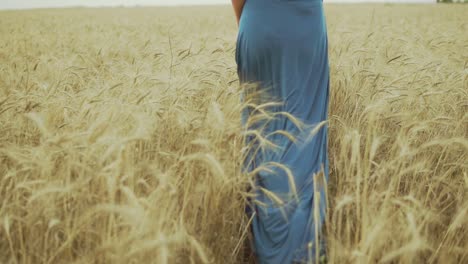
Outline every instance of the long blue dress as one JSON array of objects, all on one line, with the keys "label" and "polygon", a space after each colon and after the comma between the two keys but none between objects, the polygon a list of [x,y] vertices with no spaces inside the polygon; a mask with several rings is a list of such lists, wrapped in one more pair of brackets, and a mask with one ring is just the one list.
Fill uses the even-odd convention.
[{"label": "long blue dress", "polygon": [[[256,103],[282,102],[263,108],[273,113],[286,112],[301,120],[306,126],[301,129],[286,114],[276,114],[274,119],[252,122],[247,121],[256,113],[253,107],[246,107],[242,114],[242,122],[246,129],[259,131],[262,137],[277,145],[276,148],[258,148],[266,145],[253,133],[247,133],[245,144],[250,146],[243,165],[244,172],[251,172],[257,169],[253,191],[256,196],[246,209],[249,216],[253,216],[251,227],[254,251],[260,263],[279,264],[314,261],[316,254],[323,255],[325,251],[325,241],[323,237],[323,228],[326,211],[326,182],[328,182],[329,166],[327,150],[329,83],[328,40],[322,0],[246,0],[241,17],[236,49],[236,59],[238,76],[241,84],[256,83],[263,92]],[[274,132],[279,130],[285,130],[299,140],[295,143],[283,134]],[[314,173],[322,172],[322,183],[317,182]],[[240,97],[242,101],[247,100],[247,88]],[[285,202],[280,206],[271,194]],[[314,128],[319,128],[317,134],[311,134]],[[285,169],[277,164],[286,165],[290,173]],[[297,196],[290,195],[295,187]],[[316,236],[320,235],[320,239],[316,241]],[[315,127],[321,122],[321,126]]]}]

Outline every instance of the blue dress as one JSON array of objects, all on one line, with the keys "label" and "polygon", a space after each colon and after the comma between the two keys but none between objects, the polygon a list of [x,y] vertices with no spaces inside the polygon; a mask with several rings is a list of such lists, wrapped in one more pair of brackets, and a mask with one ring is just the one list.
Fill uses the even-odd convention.
[{"label": "blue dress", "polygon": [[[237,73],[241,84],[258,83],[257,89],[244,89],[240,99],[244,102],[251,91],[262,91],[261,95],[257,95],[255,104],[278,102],[282,104],[271,104],[262,108],[274,114],[274,118],[253,121],[252,117],[259,111],[247,106],[242,113],[242,123],[247,130],[256,130],[260,134],[246,133],[245,144],[249,147],[243,165],[244,172],[256,171],[253,192],[256,196],[248,204],[246,212],[253,217],[251,227],[254,251],[257,256],[259,263],[280,264],[309,261],[314,261],[316,254],[325,254],[324,225],[326,210],[326,185],[328,181],[329,167],[327,147],[329,87],[328,40],[322,0],[246,0],[241,17],[237,39],[236,52]],[[280,112],[290,113],[305,125],[300,127],[286,114]],[[280,130],[286,131],[297,139],[295,143],[283,133],[274,133]],[[277,146],[268,147],[259,135]],[[279,198],[283,203],[278,203]]]}]

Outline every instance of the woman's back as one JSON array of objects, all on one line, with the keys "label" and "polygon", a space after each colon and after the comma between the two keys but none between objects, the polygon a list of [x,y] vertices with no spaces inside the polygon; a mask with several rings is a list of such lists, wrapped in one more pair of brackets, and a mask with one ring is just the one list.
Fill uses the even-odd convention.
[{"label": "woman's back", "polygon": [[[328,51],[327,35],[322,0],[246,0],[240,21],[236,52],[239,78],[242,83],[255,82],[269,95],[268,100],[273,99],[284,104],[267,109],[274,112],[287,112],[293,115],[306,125],[306,129],[300,130],[287,115],[278,114],[276,119],[262,123],[262,135],[280,147],[263,151],[256,151],[255,146],[261,146],[255,137],[248,137],[246,143],[254,145],[243,167],[249,172],[263,165],[269,166],[270,170],[261,170],[256,176],[255,200],[267,206],[254,205],[250,212],[254,212],[252,223],[255,250],[261,263],[287,263],[309,259],[315,255],[316,248],[316,236],[322,229],[325,213],[325,186],[319,186],[314,175],[323,168],[324,180],[328,181],[327,124],[323,125],[313,137],[310,136],[314,126],[327,119],[328,113],[329,81]],[[267,193],[272,193],[286,202],[284,206],[278,207]],[[295,144],[283,134],[273,132],[283,130],[298,138],[300,143]],[[249,108],[244,110],[242,120],[244,125],[249,125],[248,118],[253,114]],[[298,194],[298,201],[290,197],[292,189]],[[290,172],[276,164],[284,164],[289,168]],[[320,200],[314,193],[314,186],[320,194]],[[249,129],[260,129],[259,123]]]}]

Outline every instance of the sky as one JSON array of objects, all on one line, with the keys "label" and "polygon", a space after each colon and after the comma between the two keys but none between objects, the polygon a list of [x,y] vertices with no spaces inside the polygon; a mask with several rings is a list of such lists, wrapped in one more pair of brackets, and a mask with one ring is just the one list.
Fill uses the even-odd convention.
[{"label": "sky", "polygon": [[[181,5],[220,4],[230,4],[231,0],[0,0],[0,9],[24,9],[33,8],[56,7],[79,6],[117,6],[122,5],[126,6],[145,5]],[[435,0],[324,0],[324,2],[367,2],[371,1],[378,2],[429,2],[435,2]]]}]

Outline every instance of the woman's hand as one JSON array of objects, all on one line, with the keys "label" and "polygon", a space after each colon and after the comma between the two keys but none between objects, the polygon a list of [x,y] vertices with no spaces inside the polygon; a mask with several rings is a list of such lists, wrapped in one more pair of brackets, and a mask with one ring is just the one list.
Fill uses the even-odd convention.
[{"label": "woman's hand", "polygon": [[242,10],[246,0],[231,0],[235,13],[237,21],[238,26],[239,25],[240,17],[241,19]]}]

